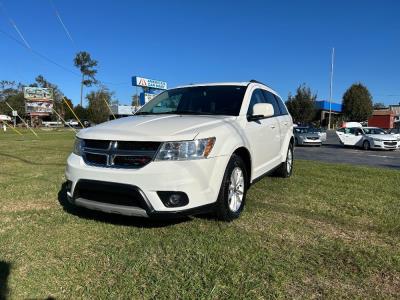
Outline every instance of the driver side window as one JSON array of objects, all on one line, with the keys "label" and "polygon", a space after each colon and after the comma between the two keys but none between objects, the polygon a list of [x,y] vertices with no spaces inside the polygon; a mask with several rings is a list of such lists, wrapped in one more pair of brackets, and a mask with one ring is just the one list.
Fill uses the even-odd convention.
[{"label": "driver side window", "polygon": [[256,89],[253,93],[250,101],[247,113],[248,116],[252,115],[253,111],[253,107],[255,104],[262,103],[266,103],[263,93],[261,89]]}]

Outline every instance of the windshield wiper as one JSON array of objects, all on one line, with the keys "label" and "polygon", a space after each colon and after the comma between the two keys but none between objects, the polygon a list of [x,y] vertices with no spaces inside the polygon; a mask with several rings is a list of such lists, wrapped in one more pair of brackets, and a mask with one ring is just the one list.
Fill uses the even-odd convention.
[{"label": "windshield wiper", "polygon": [[178,114],[175,112],[157,112],[159,113],[151,112],[138,112],[134,115],[152,115],[167,114]]},{"label": "windshield wiper", "polygon": [[180,111],[176,111],[175,114],[188,115],[216,115],[218,114],[207,112],[201,112],[186,110],[182,110]]}]

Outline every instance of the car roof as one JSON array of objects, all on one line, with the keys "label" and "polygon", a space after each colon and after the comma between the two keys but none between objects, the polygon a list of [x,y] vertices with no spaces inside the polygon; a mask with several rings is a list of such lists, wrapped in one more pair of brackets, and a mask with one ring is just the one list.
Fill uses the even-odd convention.
[{"label": "car roof", "polygon": [[249,81],[239,82],[224,82],[204,83],[200,83],[184,85],[175,87],[176,88],[185,88],[189,87],[206,86],[225,86],[229,85],[236,86],[248,86],[252,84],[252,85],[261,86],[266,89],[270,91],[276,95],[280,97],[280,95],[273,89],[267,85],[263,83],[253,80]]}]

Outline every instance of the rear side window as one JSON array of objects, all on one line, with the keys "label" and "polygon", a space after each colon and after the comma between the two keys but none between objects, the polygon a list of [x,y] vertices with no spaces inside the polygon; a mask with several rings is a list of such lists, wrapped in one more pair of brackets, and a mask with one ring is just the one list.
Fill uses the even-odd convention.
[{"label": "rear side window", "polygon": [[280,115],[280,111],[277,100],[276,100],[274,96],[271,92],[264,90],[262,91],[266,100],[266,102],[272,104],[272,105],[274,109],[274,116],[278,116]]},{"label": "rear side window", "polygon": [[280,114],[283,115],[288,115],[288,113],[287,109],[282,100],[282,99],[275,95],[274,95],[278,104],[280,110]]}]

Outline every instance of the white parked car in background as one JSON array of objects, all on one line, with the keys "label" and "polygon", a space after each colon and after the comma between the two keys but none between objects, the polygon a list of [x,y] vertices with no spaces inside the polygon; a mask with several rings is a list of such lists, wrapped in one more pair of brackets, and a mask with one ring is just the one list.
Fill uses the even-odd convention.
[{"label": "white parked car in background", "polygon": [[388,134],[382,129],[375,127],[360,127],[348,127],[342,128],[337,130],[336,133],[340,141],[343,145],[360,147],[364,149],[364,150],[375,149],[394,150],[400,148],[400,138],[394,135]]},{"label": "white parked car in background", "polygon": [[191,214],[213,210],[220,219],[229,221],[238,217],[243,209],[248,188],[258,178],[273,171],[277,176],[288,177],[292,174],[293,162],[293,126],[292,119],[283,102],[276,92],[265,85],[255,81],[250,82],[206,84],[185,86],[165,91],[146,104],[133,116],[107,122],[91,128],[81,130],[77,135],[73,152],[68,158],[66,170],[68,200],[75,205],[106,212],[145,217],[167,214]]}]

